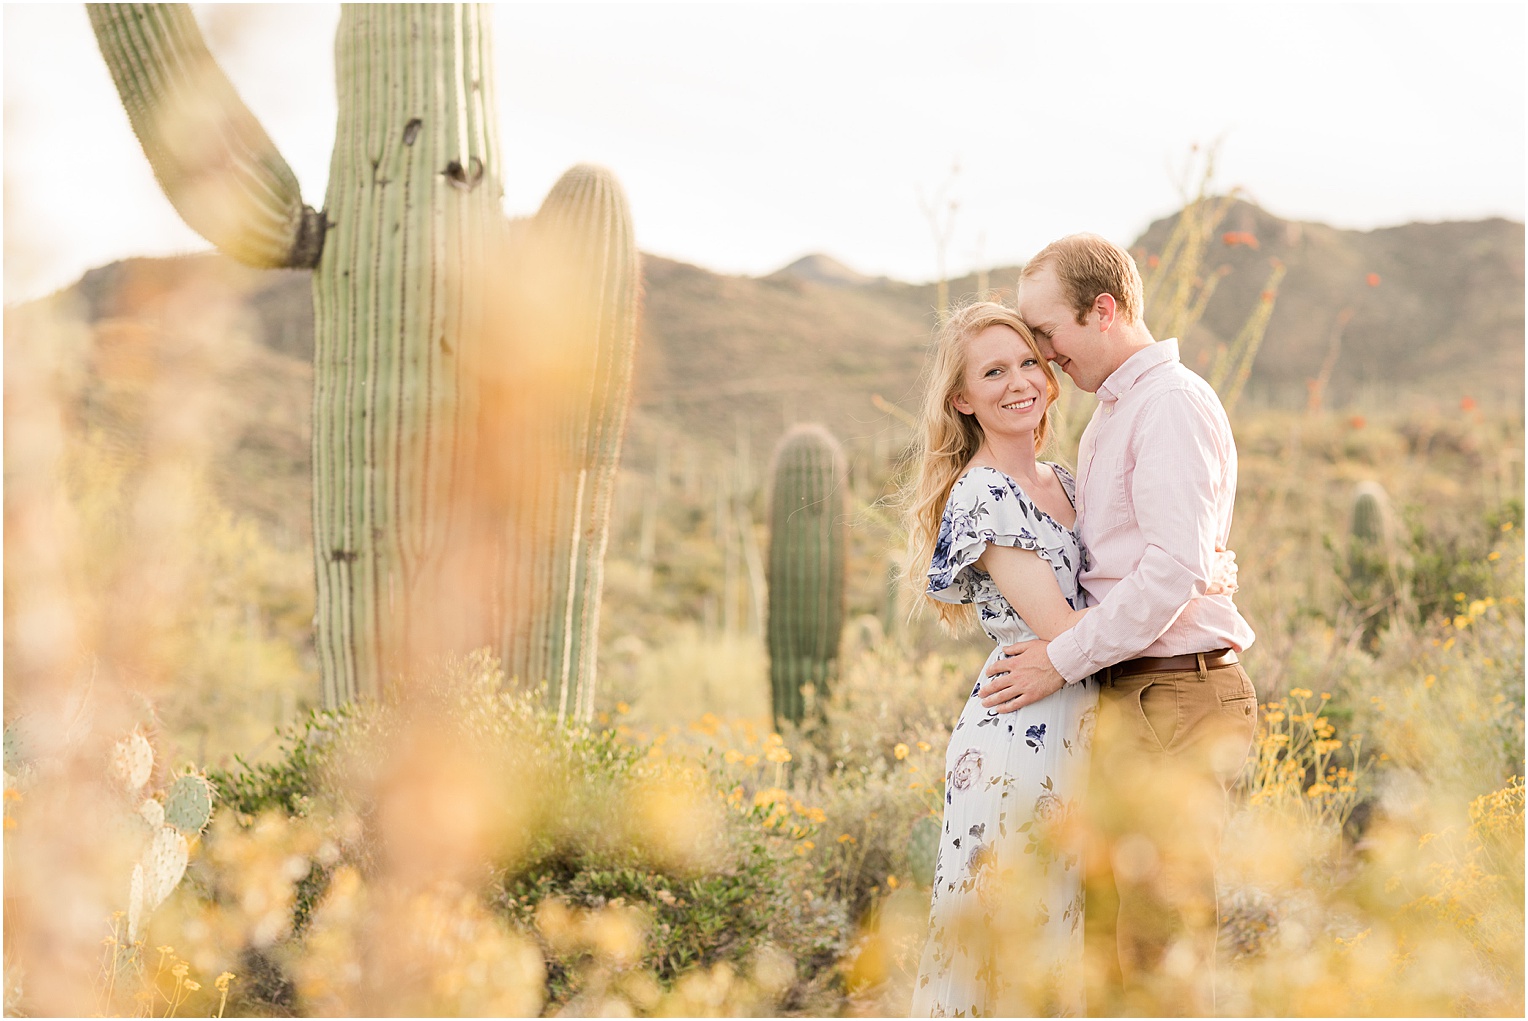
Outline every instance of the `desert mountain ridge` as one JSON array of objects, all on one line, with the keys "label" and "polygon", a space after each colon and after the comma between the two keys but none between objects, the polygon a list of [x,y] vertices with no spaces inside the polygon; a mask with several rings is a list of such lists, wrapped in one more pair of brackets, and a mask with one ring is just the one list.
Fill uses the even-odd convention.
[{"label": "desert mountain ridge", "polygon": [[[1305,407],[1308,382],[1330,361],[1326,407],[1457,409],[1465,396],[1484,406],[1522,409],[1524,390],[1524,225],[1507,219],[1413,225],[1362,232],[1282,220],[1253,205],[1238,202],[1231,210],[1205,269],[1225,273],[1197,329],[1181,340],[1186,363],[1202,368],[1216,344],[1236,335],[1264,289],[1274,258],[1288,268],[1240,410]],[[796,421],[823,421],[852,449],[886,451],[907,434],[901,413],[913,410],[936,317],[936,284],[872,278],[818,253],[762,277],[729,276],[658,256],[643,257],[644,305],[625,463],[639,471],[650,464],[659,435],[730,454],[744,449],[758,466],[782,430]],[[6,311],[7,363],[14,344],[26,343],[28,317],[41,308],[64,309],[85,328],[70,358],[78,424],[133,440],[132,387],[154,383],[166,371],[183,380],[202,370],[217,389],[215,430],[228,446],[220,467],[229,479],[281,478],[306,488],[313,338],[310,275],[305,271],[255,271],[211,253],[163,259],[128,259],[91,271],[62,293]],[[248,508],[266,520],[290,517],[300,530],[306,506],[273,481],[244,494],[269,505]],[[239,355],[183,357],[185,341],[168,339],[192,321],[206,336],[239,335]],[[1174,222],[1169,217],[1152,224],[1133,247],[1143,262],[1159,251]],[[1011,300],[1019,266],[989,269],[989,295]],[[972,274],[949,282],[953,299],[974,295],[978,280]],[[211,319],[198,310],[218,303],[227,311]]]}]

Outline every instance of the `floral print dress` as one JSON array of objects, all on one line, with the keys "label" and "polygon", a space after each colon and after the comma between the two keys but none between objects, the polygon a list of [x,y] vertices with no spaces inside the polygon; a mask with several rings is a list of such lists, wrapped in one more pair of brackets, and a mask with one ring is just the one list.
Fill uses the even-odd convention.
[{"label": "floral print dress", "polygon": [[[914,990],[913,1016],[1069,1015],[1082,1013],[1082,900],[1080,856],[1065,835],[1083,791],[1098,692],[1092,679],[1066,686],[1048,698],[1003,715],[983,707],[977,692],[986,678],[979,674],[953,732],[947,753],[943,826],[933,882],[930,930]],[[1064,596],[1075,609],[1084,603],[1076,579],[1086,555],[1074,533],[1038,508],[1011,477],[989,467],[972,467],[955,484],[947,501],[929,573],[928,595],[940,601],[976,604],[983,629],[996,644],[985,665],[999,658],[1002,646],[1037,637],[999,592],[991,578],[975,564],[988,543],[1032,550],[1051,565]],[[1069,499],[1075,500],[1075,479],[1062,467],[1054,466]]]}]

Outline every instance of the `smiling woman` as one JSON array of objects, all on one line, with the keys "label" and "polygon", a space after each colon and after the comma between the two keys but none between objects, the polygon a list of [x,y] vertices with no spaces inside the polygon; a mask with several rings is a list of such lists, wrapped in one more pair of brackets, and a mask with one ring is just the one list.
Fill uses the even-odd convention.
[{"label": "smiling woman", "polygon": [[[1082,1012],[1080,857],[1064,826],[1081,791],[1098,689],[1090,682],[1073,684],[1002,714],[982,703],[980,675],[966,700],[947,749],[944,815],[933,885],[929,936],[911,1006],[913,1015],[974,1016]],[[1010,308],[981,301],[953,312],[938,337],[924,405],[922,448],[908,521],[912,549],[906,573],[950,628],[975,618],[994,645],[986,660],[990,665],[1010,643],[1054,637],[1085,613],[1077,577],[1084,555],[1074,531],[1073,476],[1062,466],[1038,462],[1058,385],[1028,328]],[[1022,947],[1023,967],[1006,967],[997,952],[1001,930]]]}]

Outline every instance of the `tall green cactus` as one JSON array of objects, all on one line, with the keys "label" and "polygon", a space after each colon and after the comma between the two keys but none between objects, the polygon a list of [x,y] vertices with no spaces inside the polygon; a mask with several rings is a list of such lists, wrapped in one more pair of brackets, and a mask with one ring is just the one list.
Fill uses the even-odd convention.
[{"label": "tall green cactus", "polygon": [[787,432],[774,451],[770,505],[770,543],[767,572],[769,590],[767,636],[770,657],[773,713],[777,726],[785,720],[800,723],[804,715],[803,685],[812,684],[819,696],[825,695],[836,671],[844,612],[846,502],[844,457],[838,442],[821,426],[803,424]]},{"label": "tall green cactus", "polygon": [[[592,712],[593,650],[610,485],[629,396],[635,325],[637,263],[626,199],[608,172],[579,166],[560,181],[530,230],[513,238],[501,210],[501,165],[488,10],[469,4],[346,5],[337,35],[338,126],[323,214],[302,205],[295,178],[213,61],[185,5],[92,4],[89,14],[105,59],[156,176],[185,220],[226,253],[256,266],[313,266],[315,329],[313,447],[317,646],[326,705],[377,694],[388,679],[441,652],[491,645],[528,680],[573,678],[582,686],[569,716]],[[524,648],[532,631],[504,621],[549,618],[555,606],[577,624],[559,659],[544,663]],[[534,588],[521,585],[522,549],[535,538],[567,569],[542,571]],[[565,496],[568,477],[583,479],[575,500]],[[549,450],[536,445],[553,434],[568,440]]]},{"label": "tall green cactus", "polygon": [[[518,247],[535,262],[519,266],[522,311],[519,319],[531,345],[560,361],[571,377],[557,391],[560,408],[547,408],[519,426],[534,438],[536,450],[552,450],[557,470],[533,502],[514,502],[507,524],[505,569],[501,578],[502,628],[499,644],[508,675],[548,683],[560,719],[588,720],[593,715],[600,595],[611,505],[630,397],[639,298],[638,254],[619,184],[597,168],[575,166],[552,188]],[[533,394],[524,396],[522,407],[537,407]]]},{"label": "tall green cactus", "polygon": [[1396,594],[1397,569],[1389,499],[1383,487],[1374,482],[1362,482],[1356,489],[1351,509],[1348,541],[1346,580],[1351,599],[1356,607],[1365,613],[1364,629],[1366,639],[1372,642],[1389,617]]}]

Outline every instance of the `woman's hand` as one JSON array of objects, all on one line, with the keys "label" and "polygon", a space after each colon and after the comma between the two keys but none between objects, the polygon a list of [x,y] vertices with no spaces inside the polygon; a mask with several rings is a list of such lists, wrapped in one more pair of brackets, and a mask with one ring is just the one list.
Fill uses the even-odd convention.
[{"label": "woman's hand", "polygon": [[1231,595],[1238,591],[1238,570],[1234,551],[1217,549],[1212,564],[1210,582],[1205,592],[1206,595]]}]

